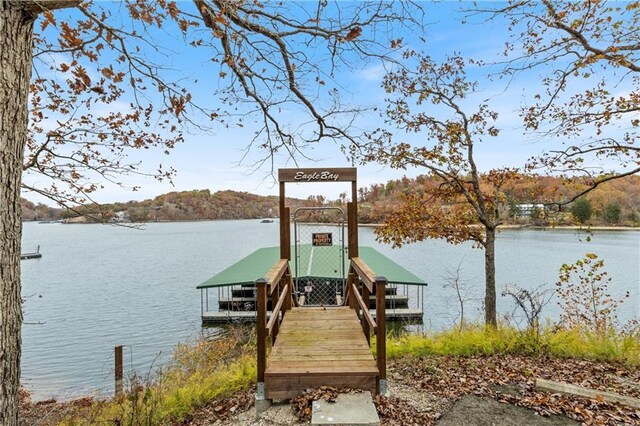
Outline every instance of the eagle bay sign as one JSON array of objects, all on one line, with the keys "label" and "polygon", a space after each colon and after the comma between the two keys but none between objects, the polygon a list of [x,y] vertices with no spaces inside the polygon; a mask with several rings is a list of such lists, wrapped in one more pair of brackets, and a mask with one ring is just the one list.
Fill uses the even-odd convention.
[{"label": "eagle bay sign", "polygon": [[319,172],[305,173],[304,171],[300,171],[295,174],[294,179],[297,181],[304,181],[308,182],[315,181],[337,181],[340,177],[338,173],[333,173],[326,171]]},{"label": "eagle bay sign", "polygon": [[299,169],[279,169],[279,182],[296,182],[300,183],[313,182],[356,182],[356,168],[303,168]]}]

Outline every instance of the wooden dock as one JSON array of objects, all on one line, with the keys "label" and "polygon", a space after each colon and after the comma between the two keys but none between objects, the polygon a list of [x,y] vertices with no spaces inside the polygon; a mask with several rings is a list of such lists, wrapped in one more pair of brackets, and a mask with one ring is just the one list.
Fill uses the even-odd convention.
[{"label": "wooden dock", "polygon": [[[263,278],[256,281],[257,299],[257,409],[263,405],[258,403],[264,400],[292,398],[309,388],[325,385],[372,391],[376,393],[385,394],[387,390],[386,367],[386,331],[385,300],[387,279],[376,275],[359,257],[352,257],[346,287],[345,306],[300,306],[296,298],[288,259],[280,259]],[[375,290],[376,320],[372,318],[366,301]],[[376,336],[376,355],[374,359],[370,346],[372,334]],[[272,301],[273,307],[270,320],[266,319],[268,298]],[[273,347],[269,354],[268,347],[270,342]]]},{"label": "wooden dock", "polygon": [[33,259],[37,259],[42,258],[42,254],[38,252],[32,252],[30,253],[22,253],[20,257],[21,260]]},{"label": "wooden dock", "polygon": [[40,252],[40,246],[38,245],[36,252],[21,253],[21,257],[20,255],[21,260],[31,259],[35,259],[42,258],[42,254]]},{"label": "wooden dock", "polygon": [[42,254],[40,253],[22,253],[20,258],[22,259],[20,260],[33,259],[42,258]]},{"label": "wooden dock", "polygon": [[378,375],[378,368],[362,329],[356,311],[347,307],[302,307],[289,310],[283,321],[275,344],[267,361],[265,376],[266,399],[288,399],[296,396],[306,389],[327,385],[337,387],[347,387],[368,390],[375,394]]},{"label": "wooden dock", "polygon": [[[204,323],[256,319],[256,413],[258,417],[270,404],[270,400],[293,398],[308,389],[325,385],[364,390],[383,395],[387,393],[386,337],[387,319],[422,320],[423,313],[422,294],[425,282],[374,249],[358,245],[357,173],[355,168],[331,168],[327,169],[278,169],[279,190],[280,247],[262,247],[198,286],[201,292],[201,312]],[[324,182],[350,182],[352,197],[346,206],[346,213],[339,207],[301,207],[292,212],[286,204],[285,183]],[[338,233],[322,230],[310,233],[304,240],[297,233],[297,211],[306,210],[314,215],[339,210],[341,219]],[[398,285],[413,286],[420,290],[420,297],[410,308],[408,291],[398,292]],[[218,313],[211,313],[209,307],[209,289],[217,289]],[[291,218],[295,224],[295,245],[291,245]],[[375,358],[370,344],[375,335]],[[347,243],[345,248],[345,223]]]}]

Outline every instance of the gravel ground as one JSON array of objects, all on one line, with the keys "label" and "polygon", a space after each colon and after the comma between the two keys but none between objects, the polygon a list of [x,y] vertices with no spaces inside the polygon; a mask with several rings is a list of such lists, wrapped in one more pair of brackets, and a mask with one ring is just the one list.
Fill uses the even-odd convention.
[{"label": "gravel ground", "polygon": [[563,416],[555,416],[543,417],[538,415],[532,410],[510,404],[502,403],[490,398],[483,398],[472,395],[465,395],[458,401],[453,406],[440,420],[436,421],[436,426],[511,426],[515,425],[538,426],[577,426],[581,424]]},{"label": "gravel ground", "polygon": [[[509,426],[516,425],[539,426],[575,426],[581,424],[563,416],[554,416],[544,417],[539,415],[533,410],[506,403],[502,403],[490,398],[467,395],[462,396],[458,401],[435,396],[428,392],[422,391],[401,381],[397,378],[389,378],[389,400],[394,406],[392,411],[400,414],[396,420],[393,416],[382,419],[382,425],[407,425],[406,413],[415,413],[428,415],[429,420],[425,423],[426,416],[419,415],[412,424],[434,424],[438,426]],[[293,415],[292,409],[288,401],[274,403],[259,420],[255,420],[255,408],[253,404],[244,411],[236,413],[233,417],[223,420],[212,421],[204,419],[204,422],[191,423],[190,426],[202,426],[209,425],[224,426],[239,425],[256,426],[309,424],[309,421],[301,421]]]}]

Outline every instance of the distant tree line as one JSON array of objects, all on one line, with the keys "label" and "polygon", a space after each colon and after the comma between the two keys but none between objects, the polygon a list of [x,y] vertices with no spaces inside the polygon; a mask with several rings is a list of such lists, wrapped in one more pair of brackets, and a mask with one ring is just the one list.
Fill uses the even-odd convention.
[{"label": "distant tree line", "polygon": [[[566,206],[559,208],[553,202],[580,189],[580,182],[570,182],[560,177],[546,176],[520,175],[503,186],[499,195],[502,223],[507,224],[537,225],[542,226],[586,224],[590,225],[633,226],[640,226],[640,176],[636,175],[628,176],[611,182],[605,187],[599,187]],[[461,200],[454,198],[445,203],[430,196],[437,185],[436,180],[427,175],[421,175],[413,179],[405,177],[387,182],[358,189],[360,223],[382,223],[395,211],[407,196],[417,194],[422,203],[450,211],[457,209]],[[529,213],[523,215],[523,210]]]},{"label": "distant tree line", "polygon": [[[503,222],[507,224],[528,224],[541,226],[583,224],[640,226],[640,176],[629,176],[610,183],[606,188],[598,188],[559,211],[548,202],[575,188],[567,188],[565,181],[560,178],[547,176],[522,176],[504,187],[502,197]],[[278,216],[278,197],[228,190],[211,193],[208,189],[167,193],[148,200],[111,203],[99,205],[101,217],[110,217],[114,221],[137,222],[162,221],[237,219],[252,219]],[[361,223],[382,223],[401,203],[407,194],[422,194],[425,198],[436,182],[427,175],[421,175],[413,179],[405,177],[382,184],[375,184],[358,189],[359,219]],[[81,206],[71,209],[60,209],[22,199],[23,220],[30,221],[69,219],[85,215],[90,218],[97,214],[94,206]],[[306,200],[289,198],[287,203],[293,207],[310,206],[345,206],[347,195],[342,193],[335,201],[320,195],[310,195]],[[439,208],[456,209],[456,199],[446,205],[440,203]],[[323,221],[319,217],[313,220]]]}]

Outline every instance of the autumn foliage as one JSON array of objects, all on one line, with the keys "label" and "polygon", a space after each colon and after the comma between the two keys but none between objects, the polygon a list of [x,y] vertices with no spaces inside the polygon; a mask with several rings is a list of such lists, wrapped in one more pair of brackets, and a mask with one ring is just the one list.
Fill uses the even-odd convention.
[{"label": "autumn foliage", "polygon": [[604,261],[595,254],[587,253],[583,258],[572,264],[563,264],[560,270],[559,280],[556,284],[556,291],[559,297],[559,304],[563,312],[560,318],[560,324],[567,328],[582,328],[594,333],[603,333],[616,328],[620,328],[616,315],[617,308],[630,296],[628,291],[620,298],[613,297],[609,286],[611,280],[604,268]]}]

